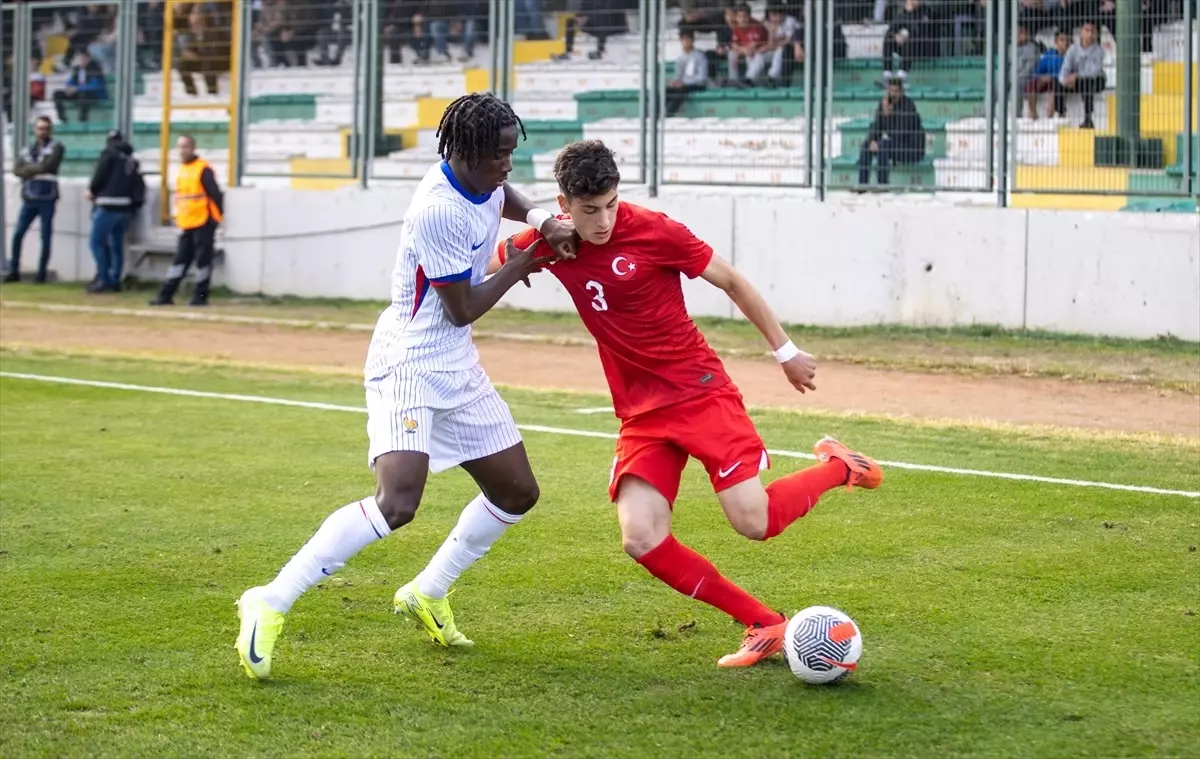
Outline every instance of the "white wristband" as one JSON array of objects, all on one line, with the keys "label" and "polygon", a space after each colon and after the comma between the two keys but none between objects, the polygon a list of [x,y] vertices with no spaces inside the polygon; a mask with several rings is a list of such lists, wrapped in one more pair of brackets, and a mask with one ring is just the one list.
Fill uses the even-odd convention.
[{"label": "white wristband", "polygon": [[540,208],[535,208],[527,213],[526,221],[529,226],[541,232],[541,226],[548,220],[553,218],[553,214]]},{"label": "white wristband", "polygon": [[784,363],[799,355],[801,351],[795,346],[793,342],[789,340],[777,350],[773,351],[773,355],[780,364]]}]

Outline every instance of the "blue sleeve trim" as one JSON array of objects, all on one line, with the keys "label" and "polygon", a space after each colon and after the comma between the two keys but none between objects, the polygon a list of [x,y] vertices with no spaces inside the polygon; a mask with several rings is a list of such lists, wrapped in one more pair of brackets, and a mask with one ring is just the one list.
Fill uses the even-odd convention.
[{"label": "blue sleeve trim", "polygon": [[430,281],[434,286],[449,284],[456,282],[470,279],[473,272],[472,268],[459,273],[441,277],[431,277]]}]

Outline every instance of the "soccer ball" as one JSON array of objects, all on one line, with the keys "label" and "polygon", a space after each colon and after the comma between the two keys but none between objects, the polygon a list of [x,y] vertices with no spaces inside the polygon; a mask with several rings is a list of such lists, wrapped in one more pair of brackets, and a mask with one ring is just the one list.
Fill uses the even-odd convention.
[{"label": "soccer ball", "polygon": [[783,652],[792,671],[798,679],[810,684],[820,684],[836,682],[856,670],[862,651],[862,636],[855,622],[844,613],[831,607],[813,606],[796,613],[786,627]]}]

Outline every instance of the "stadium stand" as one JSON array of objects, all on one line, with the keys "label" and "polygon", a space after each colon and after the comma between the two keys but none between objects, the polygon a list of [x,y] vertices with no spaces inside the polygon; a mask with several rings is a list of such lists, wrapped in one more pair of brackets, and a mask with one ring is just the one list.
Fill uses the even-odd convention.
[{"label": "stadium stand", "polygon": [[[1178,197],[1183,180],[1184,28],[1179,20],[1156,25],[1148,52],[1141,53],[1142,136],[1163,140],[1162,166],[1140,169],[1105,166],[1096,154],[1094,137],[1115,134],[1115,41],[1106,29],[1101,36],[1108,87],[1096,100],[1095,131],[1078,128],[1083,115],[1079,95],[1068,96],[1066,118],[1014,120],[1012,190],[1047,190],[1054,194],[1017,193],[1011,202],[1020,207],[1196,211],[1196,200]],[[562,50],[562,39],[515,41],[513,53],[516,110],[524,119],[529,138],[519,149],[513,180],[521,182],[548,182],[556,149],[581,136],[601,139],[616,147],[629,180],[641,181],[639,99],[643,84],[637,35],[609,36],[603,60],[590,60],[586,27],[573,60],[553,60]],[[689,95],[675,117],[664,120],[663,178],[666,182],[771,185],[802,183],[807,162],[802,75],[789,86],[773,88],[715,87]],[[356,82],[350,54],[337,65],[254,69],[246,74],[250,106],[246,174],[250,185],[321,189],[351,183],[350,148]],[[984,59],[961,26],[942,45],[953,52],[912,66],[906,89],[921,114],[927,142],[925,160],[893,169],[892,185],[898,189],[985,190],[988,172]],[[484,39],[468,61],[461,47],[453,46],[453,63],[388,62],[384,74],[384,127],[401,148],[373,162],[374,181],[418,179],[434,157],[434,133],[443,108],[455,95],[487,88],[489,52]],[[877,82],[887,26],[869,23],[843,24],[846,57],[835,61],[826,145],[831,188],[857,185],[859,153],[881,95]],[[220,96],[189,95],[176,73],[171,98],[190,107],[173,115],[172,132],[194,134],[199,149],[224,179],[229,158],[228,74],[219,75]],[[158,170],[162,74],[142,72],[135,85],[133,142],[144,168]],[[89,171],[112,123],[112,106],[96,106],[88,123],[59,124],[55,133],[69,148],[62,175],[83,176]],[[58,29],[43,34],[47,93],[61,87],[66,75],[53,66],[69,43]],[[671,10],[663,26],[662,60],[672,62],[679,55],[678,10]],[[55,116],[49,97],[37,103],[31,114]],[[698,34],[697,49],[714,49],[715,34]],[[548,27],[562,33],[565,16],[547,14]],[[1044,28],[1035,35],[1044,46],[1053,45],[1053,28]],[[1199,77],[1193,64],[1193,111]],[[765,3],[754,2],[751,9],[761,19]],[[212,110],[194,108],[211,100]],[[636,29],[636,12],[627,19]]]}]

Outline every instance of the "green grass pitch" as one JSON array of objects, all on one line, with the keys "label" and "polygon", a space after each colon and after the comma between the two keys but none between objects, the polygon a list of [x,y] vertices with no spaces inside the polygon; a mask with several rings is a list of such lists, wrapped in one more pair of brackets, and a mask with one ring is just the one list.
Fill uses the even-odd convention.
[{"label": "green grass pitch", "polygon": [[[271,683],[252,683],[237,666],[235,600],[244,588],[269,580],[332,509],[372,491],[365,459],[365,415],[44,383],[0,378],[0,756],[842,757],[1200,757],[1200,499],[894,470],[879,492],[833,493],[784,535],[763,545],[745,541],[727,527],[700,471],[690,468],[676,512],[676,533],[743,585],[788,613],[815,603],[840,607],[858,621],[866,642],[860,671],[838,687],[806,687],[778,659],[747,671],[719,671],[714,660],[736,647],[741,630],[719,613],[669,591],[624,556],[606,489],[612,441],[530,432],[525,437],[544,498],[461,582],[453,599],[460,626],[478,643],[471,651],[445,651],[391,613],[391,593],[424,565],[475,490],[458,472],[432,478],[417,522],[360,554],[345,570],[302,598],[287,619]],[[1141,439],[1063,436],[757,412],[756,420],[770,447],[803,451],[826,432],[883,459],[1200,491],[1196,445]],[[361,406],[361,386],[343,378],[212,367],[6,353],[1,370]],[[506,392],[518,422],[615,432],[613,419],[571,412],[607,399],[548,393]],[[771,478],[809,463],[777,457]]]}]

